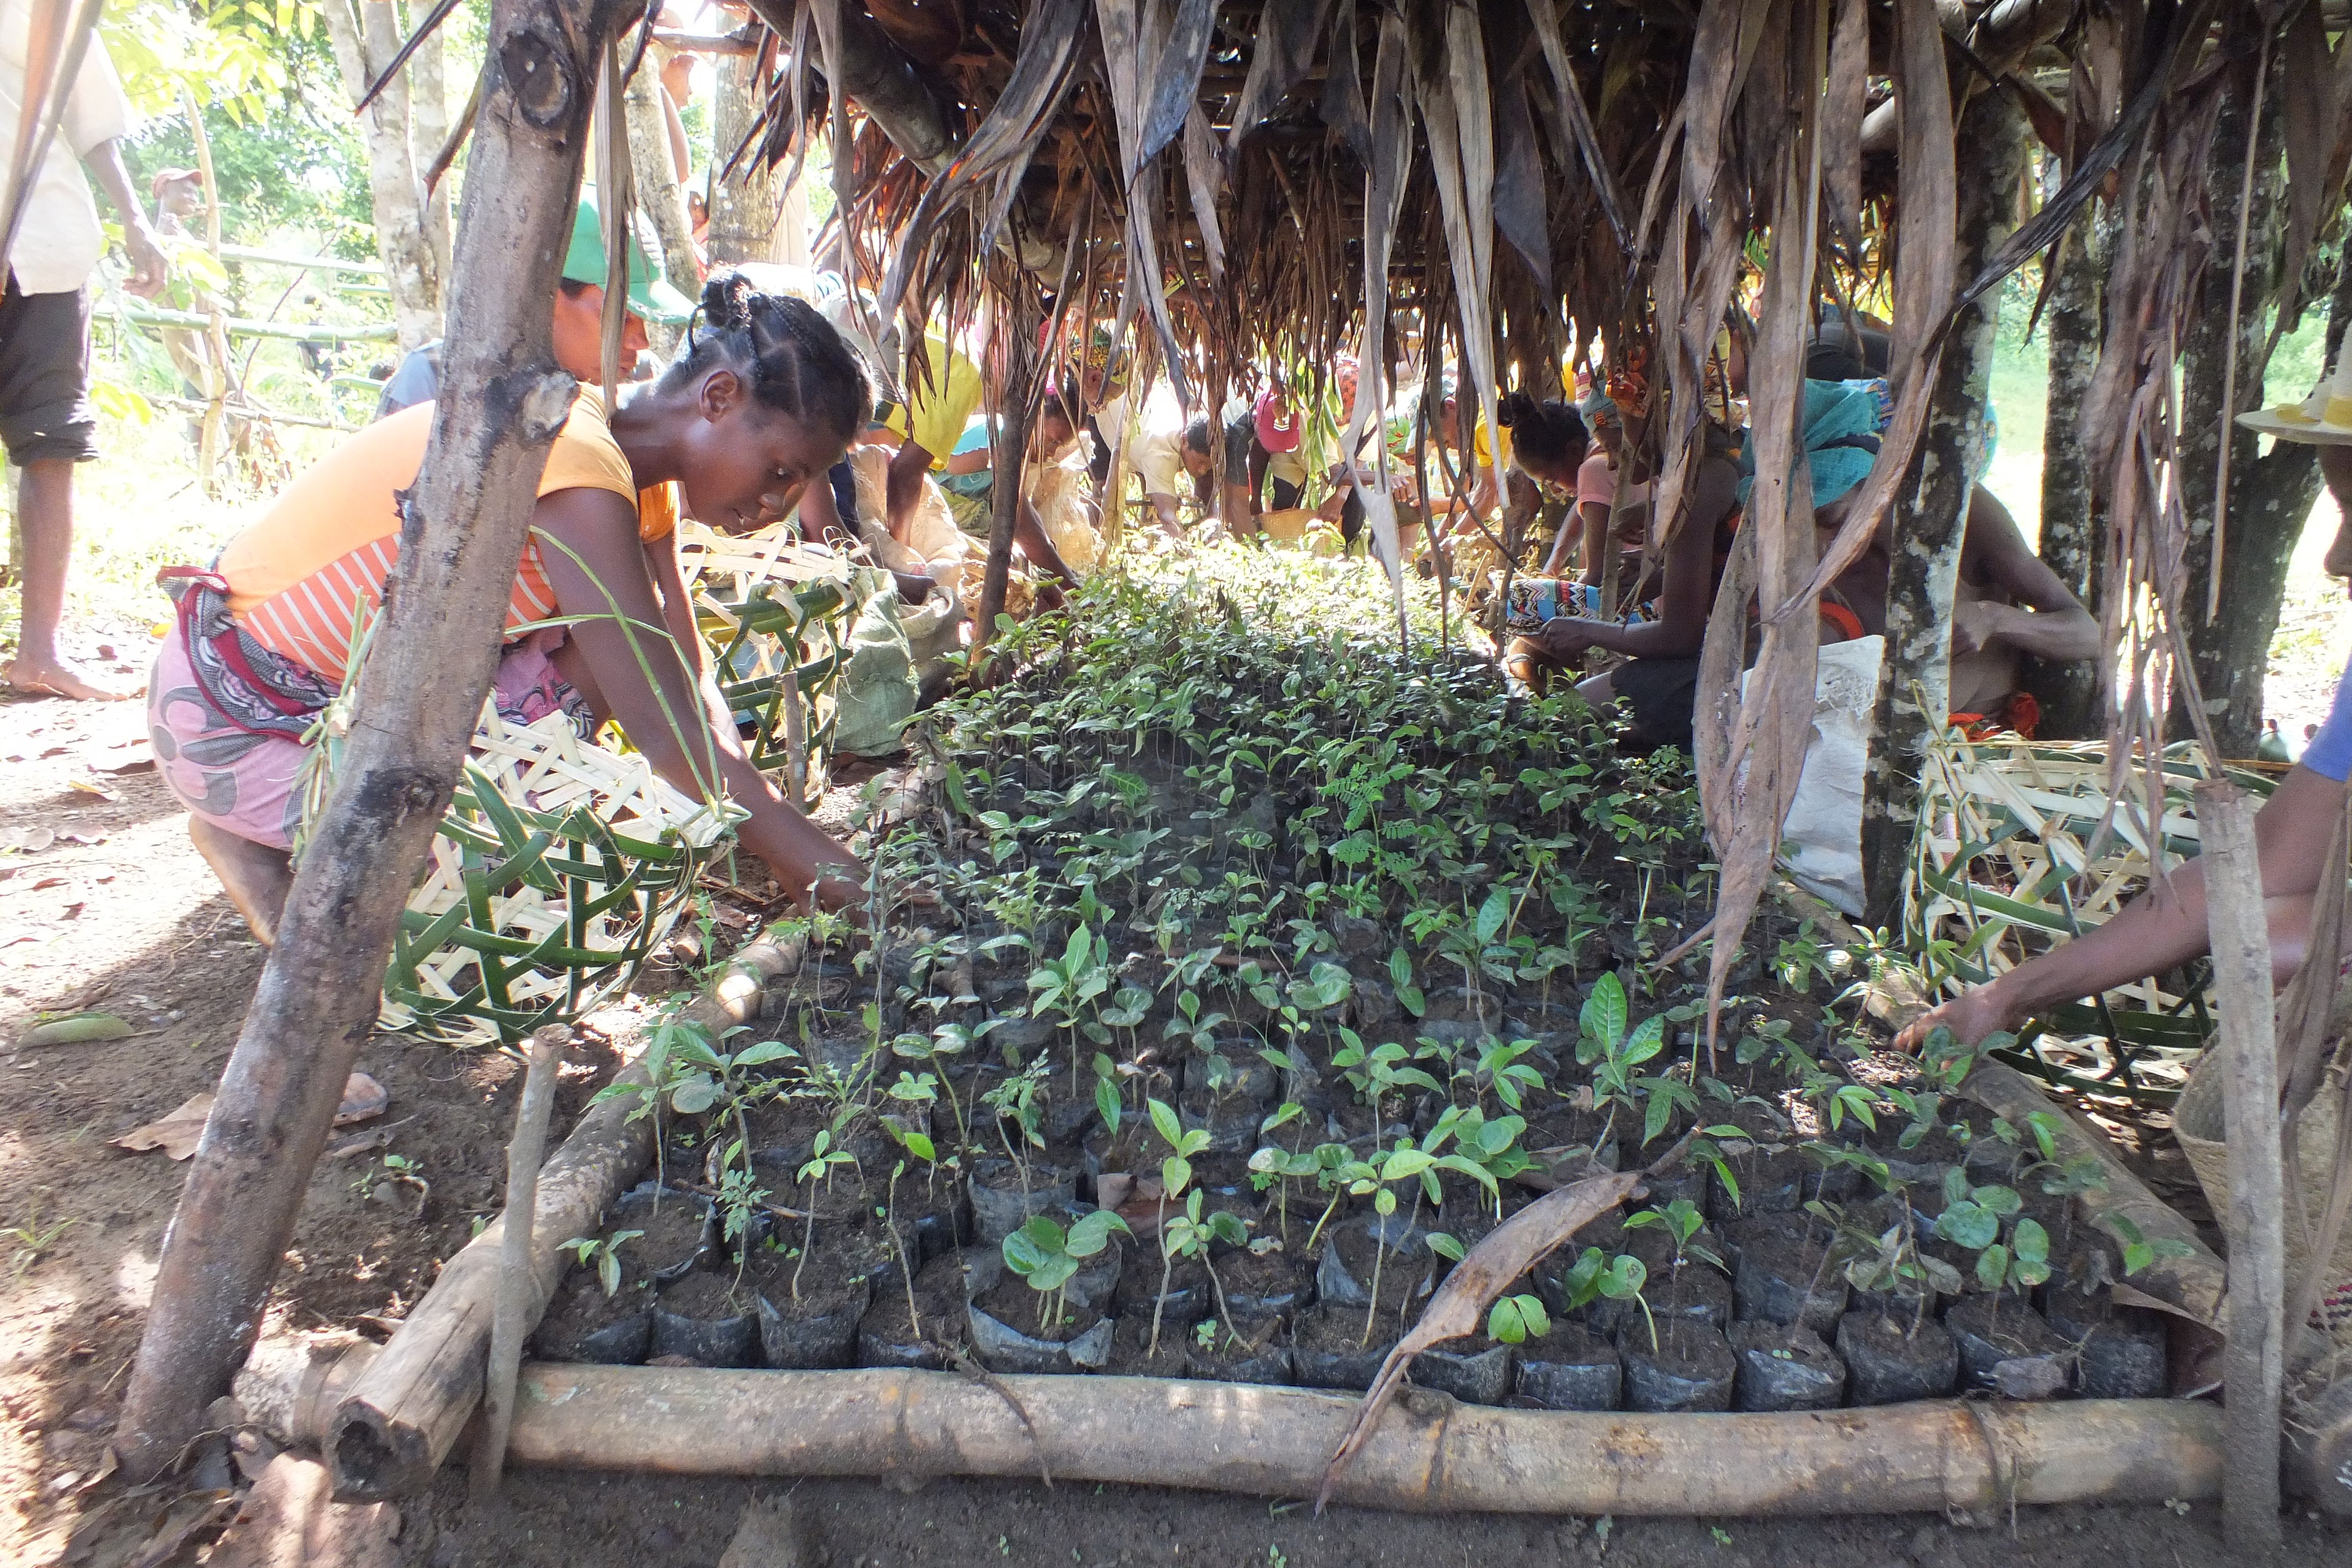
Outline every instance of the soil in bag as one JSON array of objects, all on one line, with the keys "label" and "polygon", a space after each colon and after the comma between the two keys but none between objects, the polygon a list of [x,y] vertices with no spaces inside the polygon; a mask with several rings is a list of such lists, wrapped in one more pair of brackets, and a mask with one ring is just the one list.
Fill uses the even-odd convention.
[{"label": "soil in bag", "polygon": [[1702,1322],[1660,1317],[1654,1345],[1647,1323],[1630,1324],[1620,1331],[1617,1342],[1624,1370],[1624,1401],[1626,1409],[1654,1413],[1722,1411],[1730,1408],[1737,1370],[1736,1360],[1723,1332]]},{"label": "soil in bag", "polygon": [[1622,1370],[1619,1352],[1612,1343],[1578,1322],[1554,1319],[1549,1333],[1528,1341],[1518,1348],[1515,1384],[1517,1401],[1538,1407],[1559,1410],[1606,1411],[1618,1408],[1622,1398]]},{"label": "soil in bag", "polygon": [[1987,1294],[1969,1294],[1948,1310],[1943,1321],[1958,1348],[1965,1385],[1993,1389],[2014,1400],[2050,1399],[2065,1391],[2069,1379],[2070,1348],[2030,1306],[2015,1296]]},{"label": "soil in bag", "polygon": [[856,1365],[940,1370],[952,1365],[952,1351],[968,1341],[963,1272],[960,1257],[951,1253],[928,1262],[917,1277],[914,1297],[916,1318],[910,1319],[907,1294],[901,1287],[877,1292],[858,1325]]},{"label": "soil in bag", "polygon": [[1281,1318],[1269,1317],[1254,1320],[1238,1317],[1231,1325],[1205,1319],[1188,1335],[1187,1361],[1189,1375],[1202,1380],[1285,1386],[1295,1380],[1292,1352]]},{"label": "soil in bag", "polygon": [[2086,1398],[2157,1398],[2165,1396],[2169,1386],[2167,1336],[2161,1320],[2147,1310],[2114,1306],[2104,1292],[2088,1297],[2070,1290],[2049,1291],[2046,1319],[2054,1333],[2078,1348],[2077,1382],[2081,1394]]},{"label": "soil in bag", "polygon": [[1115,1320],[1078,1300],[1073,1293],[1039,1292],[1003,1268],[1000,1255],[982,1250],[967,1258],[968,1327],[974,1358],[990,1370],[1001,1373],[1073,1373],[1100,1369],[1109,1357]]},{"label": "soil in bag", "polygon": [[649,1360],[662,1364],[727,1368],[750,1367],[758,1364],[757,1295],[739,1284],[732,1269],[702,1268],[659,1290],[654,1306]]},{"label": "soil in bag", "polygon": [[618,1290],[608,1296],[593,1267],[574,1267],[531,1338],[532,1352],[546,1361],[624,1365],[643,1363],[649,1352],[653,1287],[641,1273],[631,1279],[625,1272]]},{"label": "soil in bag", "polygon": [[1921,1321],[1909,1310],[1892,1313],[1860,1307],[1840,1319],[1835,1340],[1836,1351],[1847,1364],[1850,1402],[1856,1405],[1873,1405],[1940,1397],[1951,1393],[1958,1373],[1958,1352],[1949,1333],[1931,1315]]},{"label": "soil in bag", "polygon": [[1737,1255],[1733,1283],[1736,1313],[1740,1320],[1788,1324],[1800,1322],[1819,1333],[1833,1332],[1850,1295],[1847,1282],[1836,1269],[1822,1267],[1829,1237],[1802,1214],[1761,1215],[1732,1226],[1728,1238]]},{"label": "soil in bag", "polygon": [[1500,1405],[1512,1391],[1513,1351],[1510,1345],[1492,1342],[1482,1333],[1450,1342],[1416,1355],[1411,1363],[1410,1377],[1416,1385],[1444,1392],[1465,1403]]},{"label": "soil in bag", "polygon": [[1810,1328],[1765,1322],[1735,1323],[1727,1335],[1738,1363],[1733,1407],[1745,1412],[1782,1412],[1834,1408],[1843,1404],[1847,1377],[1845,1366],[1833,1351]]}]

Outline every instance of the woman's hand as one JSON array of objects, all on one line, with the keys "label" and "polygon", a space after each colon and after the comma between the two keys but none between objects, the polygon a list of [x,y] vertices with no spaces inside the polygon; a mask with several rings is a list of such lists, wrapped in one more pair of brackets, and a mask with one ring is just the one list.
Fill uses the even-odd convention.
[{"label": "woman's hand", "polygon": [[1904,1028],[1894,1038],[1895,1048],[1916,1056],[1920,1053],[1929,1034],[1937,1027],[1948,1028],[1958,1045],[1972,1048],[1994,1032],[2013,1032],[2021,1019],[2009,1015],[1993,986],[1979,986],[1937,1006]]},{"label": "woman's hand", "polygon": [[1574,659],[1594,645],[1588,624],[1575,617],[1557,617],[1546,623],[1536,638],[1545,657],[1563,664]]}]

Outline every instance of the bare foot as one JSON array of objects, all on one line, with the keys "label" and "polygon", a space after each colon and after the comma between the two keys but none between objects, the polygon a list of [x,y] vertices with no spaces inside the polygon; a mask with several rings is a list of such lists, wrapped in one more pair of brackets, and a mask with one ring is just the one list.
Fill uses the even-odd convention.
[{"label": "bare foot", "polygon": [[276,929],[293,879],[289,852],[251,842],[200,818],[191,818],[189,837],[218,877],[233,904],[263,945],[273,945]]},{"label": "bare foot", "polygon": [[9,689],[16,694],[95,701],[122,701],[139,695],[138,689],[123,689],[100,684],[62,661],[36,662],[21,658],[11,662],[5,679]]}]

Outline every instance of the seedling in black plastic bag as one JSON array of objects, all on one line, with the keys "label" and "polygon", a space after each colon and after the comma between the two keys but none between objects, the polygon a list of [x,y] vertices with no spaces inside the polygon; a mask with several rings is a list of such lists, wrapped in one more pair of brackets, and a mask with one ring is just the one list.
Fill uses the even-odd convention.
[{"label": "seedling in black plastic bag", "polygon": [[1066,1284],[1086,1259],[1102,1252],[1113,1232],[1132,1236],[1128,1224],[1110,1209],[1097,1209],[1082,1216],[1066,1229],[1047,1215],[1036,1215],[1005,1237],[1001,1250],[1005,1265],[1038,1294],[1040,1329],[1045,1330],[1063,1321],[1066,1306]]},{"label": "seedling in black plastic bag", "polygon": [[621,1245],[644,1234],[642,1230],[629,1229],[617,1232],[609,1238],[575,1237],[562,1244],[563,1248],[572,1251],[580,1263],[593,1265],[605,1295],[609,1298],[616,1293],[621,1279],[621,1264],[617,1253]]}]

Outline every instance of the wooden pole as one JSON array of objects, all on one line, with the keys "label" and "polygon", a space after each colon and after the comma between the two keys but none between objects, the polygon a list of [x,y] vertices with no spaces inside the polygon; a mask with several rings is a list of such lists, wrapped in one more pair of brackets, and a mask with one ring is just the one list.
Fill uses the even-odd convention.
[{"label": "wooden pole", "polygon": [[[489,1226],[444,1267],[437,1279],[391,1341],[334,1401],[331,1418],[320,1438],[341,1500],[409,1496],[424,1489],[455,1446],[482,1394],[499,1282],[505,1278],[503,1217]],[[612,1092],[591,1108],[538,1175],[529,1272],[534,1288],[524,1330],[535,1324],[567,1266],[562,1241],[594,1231],[607,1207],[643,1169],[652,1153],[654,1120],[641,1113],[649,1078],[642,1058],[615,1080]],[[740,951],[706,994],[680,1015],[716,1036],[754,1016],[766,983],[800,967],[805,939],[785,947],[761,940]]]},{"label": "wooden pole", "polygon": [[1032,421],[1038,400],[1035,386],[1037,315],[1030,285],[1007,264],[999,263],[994,269],[1005,286],[1000,294],[999,333],[1003,345],[1003,381],[999,390],[997,424],[993,438],[991,533],[982,595],[972,632],[975,651],[993,636],[995,620],[1004,605],[1019,510],[1024,501],[1025,461]]},{"label": "wooden pole", "polygon": [[125,1470],[143,1479],[171,1466],[247,1354],[357,1050],[374,1030],[383,973],[406,895],[446,808],[482,705],[547,449],[569,413],[575,384],[553,365],[549,305],[570,231],[598,48],[631,11],[627,0],[494,0],[481,110],[462,211],[439,410],[418,481],[404,495],[403,549],[357,691],[361,723],[348,740],[339,781],[305,856],[167,1236],[116,1443]]},{"label": "wooden pole", "polygon": [[[2012,1504],[2210,1499],[2220,1489],[2221,1414],[2201,1402],[2144,1400],[2011,1405],[1948,1401],[1797,1415],[1570,1413],[1481,1407],[1417,1392],[1392,1405],[1338,1487],[1337,1501],[1400,1510],[1748,1517],[1961,1510],[1989,1518]],[[1113,1376],[1009,1375],[981,1381],[958,1373],[877,1369],[813,1373],[535,1364],[526,1368],[509,1459],[519,1466],[677,1474],[930,1479],[940,1475],[1037,1477],[1295,1498],[1313,1493],[1328,1457],[1356,1415],[1361,1396],[1292,1388]]]},{"label": "wooden pole", "polygon": [[537,1186],[562,1052],[572,1036],[569,1026],[553,1024],[533,1032],[513,1138],[509,1145],[507,1197],[500,1238],[500,1276],[498,1286],[485,1392],[485,1437],[474,1452],[470,1481],[475,1500],[484,1500],[497,1492],[511,1419],[515,1385],[525,1339],[538,1317],[532,1273]]},{"label": "wooden pole", "polygon": [[2224,1305],[2227,1463],[2224,1482],[2224,1533],[2232,1551],[2275,1551],[2283,1541],[2279,1512],[2284,1291],[2284,1174],[2272,989],[2272,960],[2251,799],[2238,784],[2210,780],[2195,787],[2223,1059],[2230,1203],[2224,1219],[2230,1288]]}]

